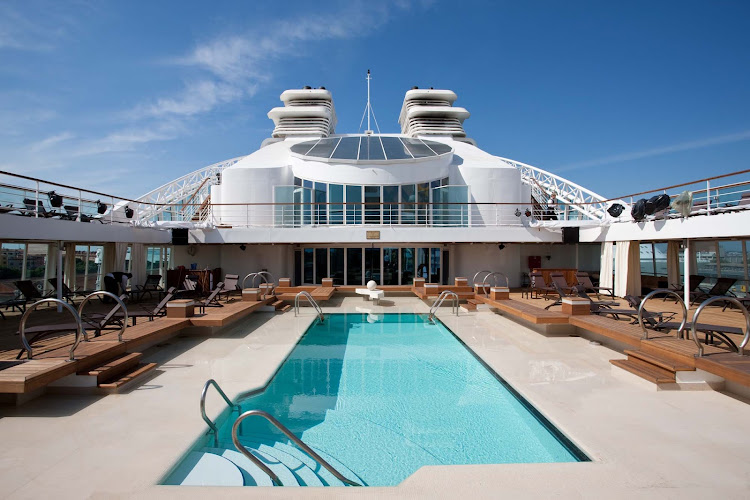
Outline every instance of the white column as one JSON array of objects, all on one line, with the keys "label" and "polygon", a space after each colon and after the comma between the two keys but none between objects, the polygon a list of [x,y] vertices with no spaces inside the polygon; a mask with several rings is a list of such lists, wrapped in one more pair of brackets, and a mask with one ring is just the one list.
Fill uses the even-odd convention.
[{"label": "white column", "polygon": [[[56,290],[57,300],[63,300],[63,250],[64,246],[62,241],[58,241],[57,245],[58,245],[57,255],[56,272],[57,286]],[[62,307],[59,303],[57,307],[57,312],[60,313],[62,312]]]},{"label": "white column", "polygon": [[684,300],[686,309],[689,310],[690,306],[690,276],[691,272],[690,267],[690,241],[686,239],[684,245]]}]

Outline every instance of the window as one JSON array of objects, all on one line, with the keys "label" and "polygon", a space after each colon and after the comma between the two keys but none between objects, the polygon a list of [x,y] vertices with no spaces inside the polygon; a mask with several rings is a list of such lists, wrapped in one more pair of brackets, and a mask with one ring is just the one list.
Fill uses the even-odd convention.
[{"label": "window", "polygon": [[346,262],[347,272],[347,285],[362,285],[363,276],[362,259],[363,255],[362,248],[347,248],[347,258]]},{"label": "window", "polygon": [[356,186],[348,185],[346,188],[346,204],[347,224],[362,224],[362,186]]}]

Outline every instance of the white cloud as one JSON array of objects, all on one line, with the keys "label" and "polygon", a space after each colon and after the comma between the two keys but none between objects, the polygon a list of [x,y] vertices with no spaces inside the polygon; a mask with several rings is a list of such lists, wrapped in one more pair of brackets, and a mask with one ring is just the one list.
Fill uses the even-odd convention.
[{"label": "white cloud", "polygon": [[609,156],[591,160],[564,165],[557,169],[558,172],[562,172],[587,168],[592,167],[617,163],[667,154],[704,148],[718,145],[750,140],[750,130],[741,132],[719,136],[717,136],[670,145],[638,151]]},{"label": "white cloud", "polygon": [[57,145],[63,142],[69,141],[75,137],[73,133],[67,132],[64,132],[51,136],[31,145],[30,149],[35,152],[41,151]]}]

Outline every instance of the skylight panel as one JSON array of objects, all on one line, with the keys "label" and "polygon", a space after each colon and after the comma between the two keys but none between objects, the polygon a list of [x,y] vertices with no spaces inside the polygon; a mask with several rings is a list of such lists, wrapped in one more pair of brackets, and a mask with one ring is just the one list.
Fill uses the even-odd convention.
[{"label": "skylight panel", "polygon": [[381,137],[386,156],[388,160],[397,160],[412,159],[413,157],[409,152],[401,140],[397,137]]},{"label": "skylight panel", "polygon": [[315,157],[324,158],[329,158],[333,152],[336,148],[336,146],[340,140],[340,138],[327,138],[319,141],[306,155]]},{"label": "skylight panel", "polygon": [[361,161],[366,160],[385,160],[385,155],[379,137],[375,136],[364,136],[361,141],[359,151],[359,155],[358,159]]},{"label": "skylight panel", "polygon": [[360,137],[343,137],[338,146],[331,156],[332,159],[343,159],[356,160],[358,156]]}]

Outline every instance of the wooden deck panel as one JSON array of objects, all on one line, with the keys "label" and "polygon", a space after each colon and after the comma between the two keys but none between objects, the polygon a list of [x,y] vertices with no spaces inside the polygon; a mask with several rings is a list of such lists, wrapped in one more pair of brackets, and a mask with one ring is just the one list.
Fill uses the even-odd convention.
[{"label": "wooden deck panel", "polygon": [[723,353],[713,354],[699,358],[695,358],[695,364],[697,368],[713,373],[733,382],[740,384],[746,387],[750,387],[750,356],[746,355],[742,356],[736,353],[723,352]]},{"label": "wooden deck panel", "polygon": [[56,380],[76,372],[76,363],[67,361],[64,359],[34,359],[5,369],[0,372],[0,392],[5,393],[19,393],[29,392],[44,386]]},{"label": "wooden deck panel", "polygon": [[549,311],[514,299],[496,301],[482,296],[477,296],[477,299],[510,315],[518,317],[535,324],[567,324],[569,321],[569,316],[559,312]]},{"label": "wooden deck panel", "polygon": [[593,315],[586,315],[582,316],[571,316],[569,322],[572,325],[632,346],[638,348],[641,344],[642,332],[639,326],[629,324],[628,322],[616,320],[608,317]]},{"label": "wooden deck panel", "polygon": [[195,316],[189,319],[190,323],[194,326],[213,327],[218,327],[226,325],[242,318],[259,308],[270,303],[273,300],[270,298],[259,301],[237,301],[226,304],[222,308],[212,307],[214,308],[206,307],[206,314]]}]

